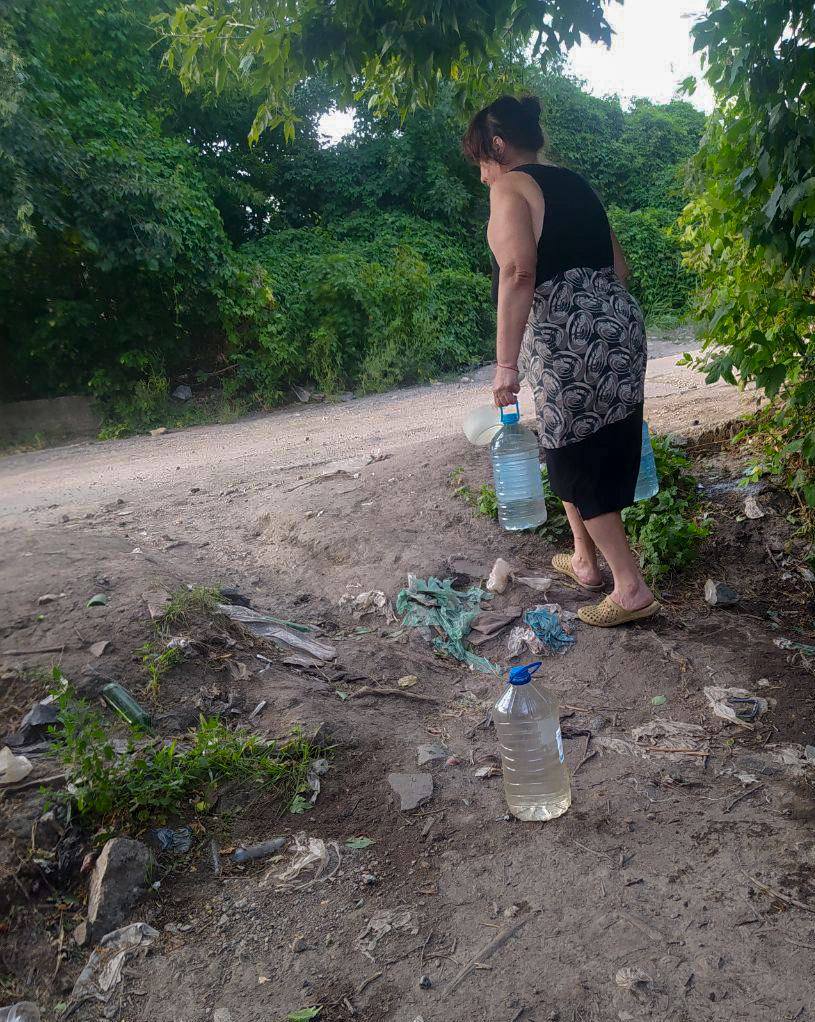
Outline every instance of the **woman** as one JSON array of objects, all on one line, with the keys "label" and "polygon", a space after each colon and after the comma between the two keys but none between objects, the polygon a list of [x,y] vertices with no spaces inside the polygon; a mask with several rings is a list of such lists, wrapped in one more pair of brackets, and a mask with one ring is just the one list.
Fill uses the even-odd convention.
[{"label": "woman", "polygon": [[481,181],[490,188],[489,242],[497,294],[497,366],[493,387],[496,406],[513,405],[520,389],[519,359],[533,390],[550,485],[563,502],[574,538],[574,553],[555,555],[552,567],[591,591],[603,588],[597,557],[598,548],[613,572],[613,592],[596,605],[579,609],[581,620],[604,628],[654,615],[660,608],[644,580],[626,539],[620,512],[633,502],[640,461],[646,345],[641,309],[624,286],[629,270],[599,199],[580,174],[539,161],[544,142],[538,99],[504,96],[476,114],[462,140],[466,155],[481,168]]}]

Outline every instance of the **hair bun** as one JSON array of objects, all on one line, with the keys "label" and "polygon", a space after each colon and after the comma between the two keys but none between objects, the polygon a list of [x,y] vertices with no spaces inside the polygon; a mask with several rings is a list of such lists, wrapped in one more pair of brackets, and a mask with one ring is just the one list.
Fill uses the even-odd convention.
[{"label": "hair bun", "polygon": [[541,114],[541,104],[539,99],[533,95],[527,95],[520,98],[519,103],[525,113],[539,118]]}]

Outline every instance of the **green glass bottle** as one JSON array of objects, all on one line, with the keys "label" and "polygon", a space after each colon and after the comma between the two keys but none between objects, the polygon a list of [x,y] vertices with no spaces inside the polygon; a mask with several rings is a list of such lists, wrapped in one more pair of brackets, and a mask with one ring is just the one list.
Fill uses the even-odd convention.
[{"label": "green glass bottle", "polygon": [[103,687],[100,694],[106,703],[111,707],[130,724],[143,727],[149,727],[151,722],[150,716],[122,686],[114,681]]}]

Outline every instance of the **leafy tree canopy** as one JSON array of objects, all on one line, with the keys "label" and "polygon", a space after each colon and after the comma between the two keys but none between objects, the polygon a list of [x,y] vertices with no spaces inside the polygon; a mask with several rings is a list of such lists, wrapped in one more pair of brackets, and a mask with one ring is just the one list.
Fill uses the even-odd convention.
[{"label": "leafy tree canopy", "polygon": [[812,325],[815,320],[815,69],[815,10],[810,0],[714,0],[693,33],[718,104],[692,168],[693,200],[683,215],[687,260],[699,279],[698,310],[705,325],[705,364],[711,381],[720,378],[756,383],[770,398],[779,397],[781,433],[786,443],[781,454],[794,465],[793,481],[810,505],[815,506],[815,345]]},{"label": "leafy tree canopy", "polygon": [[404,114],[417,105],[429,105],[442,81],[459,82],[465,94],[482,86],[506,60],[506,54],[523,48],[534,37],[534,54],[558,55],[585,38],[610,44],[612,33],[604,17],[602,0],[441,0],[429,5],[425,0],[335,0],[330,4],[323,0],[192,0],[161,20],[168,37],[167,61],[188,88],[210,82],[217,94],[233,80],[261,100],[251,131],[253,141],[268,127],[283,126],[287,137],[293,137],[297,120],[292,97],[299,82],[321,76],[337,87],[341,104],[363,100],[379,112],[396,107]]}]

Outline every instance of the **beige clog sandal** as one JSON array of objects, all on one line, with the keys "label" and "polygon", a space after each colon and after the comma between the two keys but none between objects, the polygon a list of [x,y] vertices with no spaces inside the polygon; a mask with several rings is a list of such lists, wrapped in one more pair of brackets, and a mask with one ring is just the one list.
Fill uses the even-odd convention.
[{"label": "beige clog sandal", "polygon": [[566,576],[571,579],[584,589],[590,591],[601,591],[604,587],[604,583],[589,585],[582,582],[574,571],[571,561],[571,555],[564,553],[553,555],[551,563],[553,568],[559,573]]},{"label": "beige clog sandal", "polygon": [[598,627],[615,627],[626,623],[645,619],[654,616],[661,608],[661,604],[656,601],[645,607],[635,610],[627,610],[614,601],[611,597],[607,596],[599,604],[580,608],[577,613],[580,620],[590,625]]}]

